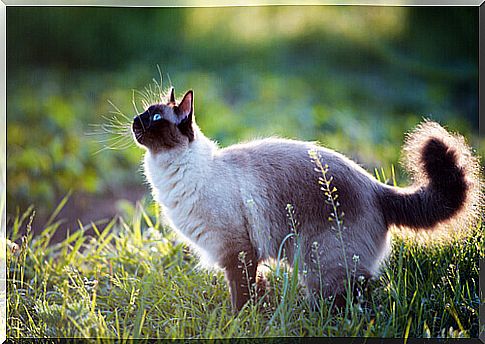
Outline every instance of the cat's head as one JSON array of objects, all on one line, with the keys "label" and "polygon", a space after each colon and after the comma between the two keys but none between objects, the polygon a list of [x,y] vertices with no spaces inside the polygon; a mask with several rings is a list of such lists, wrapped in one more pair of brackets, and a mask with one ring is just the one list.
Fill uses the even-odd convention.
[{"label": "cat's head", "polygon": [[136,141],[141,145],[145,147],[152,152],[155,153],[174,148],[187,147],[195,138],[193,118],[193,91],[189,90],[184,96],[181,102],[177,103],[174,96],[174,91],[171,87],[168,103],[164,104],[160,103],[149,106],[147,110],[141,114],[135,116],[132,126],[132,130]]}]

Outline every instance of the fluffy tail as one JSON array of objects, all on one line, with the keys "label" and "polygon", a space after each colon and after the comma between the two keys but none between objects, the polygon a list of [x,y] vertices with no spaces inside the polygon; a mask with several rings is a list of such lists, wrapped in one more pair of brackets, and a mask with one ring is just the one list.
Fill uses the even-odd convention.
[{"label": "fluffy tail", "polygon": [[387,223],[411,228],[416,230],[423,229],[433,229],[437,224],[454,221],[462,223],[467,223],[476,219],[480,216],[481,198],[480,164],[477,158],[473,156],[470,149],[462,136],[449,133],[436,122],[426,121],[417,127],[415,131],[409,134],[403,147],[404,155],[404,165],[409,172],[414,181],[413,186],[407,188],[383,187],[379,200]]}]

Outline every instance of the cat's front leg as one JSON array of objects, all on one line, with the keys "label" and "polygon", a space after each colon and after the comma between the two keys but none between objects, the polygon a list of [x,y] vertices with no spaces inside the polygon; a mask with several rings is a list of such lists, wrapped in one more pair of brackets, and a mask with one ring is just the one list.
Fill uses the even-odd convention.
[{"label": "cat's front leg", "polygon": [[244,305],[252,298],[256,298],[254,285],[256,281],[258,261],[254,249],[250,247],[235,250],[232,250],[232,252],[226,255],[223,264],[226,280],[230,290],[232,307],[234,312],[241,310]]}]

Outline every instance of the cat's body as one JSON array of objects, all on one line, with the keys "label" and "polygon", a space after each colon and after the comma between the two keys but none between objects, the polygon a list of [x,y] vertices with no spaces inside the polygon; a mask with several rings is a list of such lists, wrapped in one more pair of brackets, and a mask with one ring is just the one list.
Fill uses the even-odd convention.
[{"label": "cat's body", "polygon": [[[290,226],[287,205],[291,203],[298,237],[302,268],[302,279],[312,296],[321,292],[325,296],[342,294],[347,273],[344,262],[352,262],[353,257],[358,256],[355,275],[375,276],[389,249],[388,227],[393,224],[409,226],[416,229],[429,228],[458,214],[476,198],[476,162],[465,147],[454,147],[460,139],[449,134],[435,123],[427,122],[408,141],[408,145],[419,151],[415,156],[416,175],[421,176],[420,186],[405,189],[393,188],[379,182],[359,166],[341,154],[308,142],[271,138],[235,145],[222,149],[203,135],[193,120],[193,96],[191,91],[177,107],[173,98],[165,105],[152,106],[134,125],[134,134],[143,132],[149,138],[137,140],[148,149],[145,156],[144,169],[155,198],[164,207],[164,212],[182,238],[200,254],[206,264],[218,266],[224,270],[231,290],[232,302],[235,309],[240,309],[249,298],[248,286],[255,282],[258,263],[269,258],[277,258],[281,245],[289,261],[293,262],[296,236],[284,241],[294,226]],[[338,209],[339,223],[328,220],[336,210],[325,202],[327,198],[317,182],[322,175],[309,155],[309,151],[316,151],[322,164],[328,165],[327,177],[338,194]],[[247,271],[243,273],[240,252],[244,252]],[[155,114],[161,114],[160,124],[151,122]],[[447,177],[439,179],[440,172],[447,173]],[[458,201],[448,201],[448,196]]]}]

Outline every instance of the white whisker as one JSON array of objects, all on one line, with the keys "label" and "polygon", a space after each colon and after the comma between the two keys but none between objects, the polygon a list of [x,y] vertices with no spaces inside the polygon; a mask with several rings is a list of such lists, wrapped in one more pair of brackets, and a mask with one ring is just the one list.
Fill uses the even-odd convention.
[{"label": "white whisker", "polygon": [[[136,141],[141,141],[147,129],[142,121],[140,121],[142,129],[140,132],[132,132],[133,119],[128,116],[108,98],[108,102],[112,108],[107,114],[101,116],[103,123],[95,124],[89,124],[92,130],[86,133],[87,136],[93,137],[95,141],[104,147],[98,150],[93,154],[98,154],[106,150],[122,150],[134,145]],[[143,90],[132,90],[132,98],[131,100],[133,108],[136,114],[135,118],[141,119],[140,114],[139,106],[143,106],[145,111],[151,105],[157,103],[162,103],[167,92],[163,92],[163,78],[160,66],[157,66],[159,77],[159,81],[153,78],[151,83],[145,86]],[[171,86],[172,84],[169,75],[167,74]]]}]

